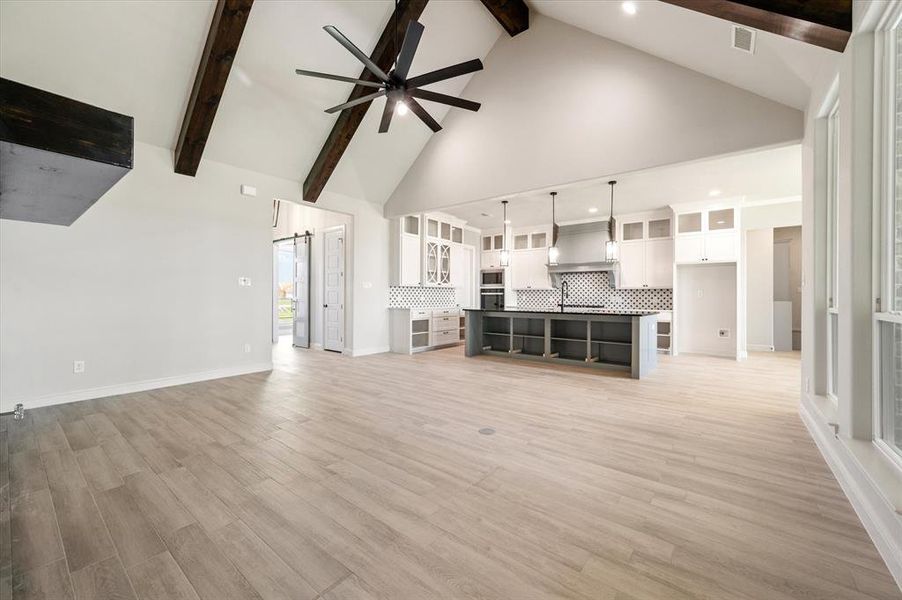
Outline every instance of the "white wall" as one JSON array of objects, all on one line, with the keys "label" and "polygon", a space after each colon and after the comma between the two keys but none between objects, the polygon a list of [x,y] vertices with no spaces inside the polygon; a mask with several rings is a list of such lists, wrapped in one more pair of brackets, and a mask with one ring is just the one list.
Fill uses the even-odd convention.
[{"label": "white wall", "polygon": [[485,60],[485,72],[475,75],[462,94],[483,104],[479,112],[451,111],[445,119],[445,130],[433,136],[386,204],[386,215],[397,215],[597,177],[800,140],[803,134],[803,116],[801,112],[620,44],[534,13],[529,30],[515,37],[501,36]]},{"label": "white wall", "polygon": [[[677,267],[677,295],[674,315],[677,320],[677,342],[679,352],[709,354],[736,358],[737,312],[737,277],[735,264],[711,264],[707,265],[681,265]],[[729,329],[731,337],[719,339],[717,331],[722,328]]]},{"label": "white wall", "polygon": [[746,231],[746,243],[745,266],[747,275],[746,296],[747,331],[747,342],[749,351],[773,350],[773,228]]},{"label": "white wall", "polygon": [[[69,228],[0,220],[0,401],[5,412],[17,401],[31,407],[234,373],[268,369],[271,364],[271,273],[272,197],[301,201],[298,183],[205,160],[196,179],[173,174],[171,150],[136,143],[134,169]],[[346,339],[353,354],[387,349],[388,223],[376,206],[344,196],[324,194],[318,205],[353,215],[351,282],[354,324]],[[243,182],[258,187],[257,198],[240,196],[239,187]],[[72,360],[86,360],[86,373],[73,375]],[[239,276],[251,277],[252,287],[238,287]],[[251,345],[251,353],[244,353],[244,343]]]},{"label": "white wall", "polygon": [[800,198],[798,201],[785,202],[755,206],[746,206],[742,208],[741,215],[742,228],[747,230],[802,225],[803,213],[803,205]]}]

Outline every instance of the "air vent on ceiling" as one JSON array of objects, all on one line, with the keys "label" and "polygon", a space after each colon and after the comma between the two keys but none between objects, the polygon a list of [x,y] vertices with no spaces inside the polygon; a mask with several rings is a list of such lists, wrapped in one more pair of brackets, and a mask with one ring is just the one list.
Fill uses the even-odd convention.
[{"label": "air vent on ceiling", "polygon": [[732,47],[750,54],[754,54],[756,33],[754,30],[738,25],[734,24],[732,30]]}]

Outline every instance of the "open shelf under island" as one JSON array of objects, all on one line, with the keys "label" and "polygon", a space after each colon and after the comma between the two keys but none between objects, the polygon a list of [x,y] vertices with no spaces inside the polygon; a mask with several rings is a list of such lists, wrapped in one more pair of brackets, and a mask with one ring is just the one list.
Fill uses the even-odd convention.
[{"label": "open shelf under island", "polygon": [[629,371],[632,377],[638,379],[650,373],[657,366],[657,312],[652,312],[567,308],[563,311],[512,309],[496,310],[464,309],[469,313],[466,320],[466,357],[482,354],[495,355],[558,364],[576,364],[591,367]]}]

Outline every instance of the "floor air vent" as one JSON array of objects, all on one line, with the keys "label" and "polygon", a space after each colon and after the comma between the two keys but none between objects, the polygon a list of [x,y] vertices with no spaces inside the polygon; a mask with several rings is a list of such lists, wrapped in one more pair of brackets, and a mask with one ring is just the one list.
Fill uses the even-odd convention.
[{"label": "floor air vent", "polygon": [[754,54],[756,33],[754,30],[734,24],[732,31],[732,48],[751,54]]}]

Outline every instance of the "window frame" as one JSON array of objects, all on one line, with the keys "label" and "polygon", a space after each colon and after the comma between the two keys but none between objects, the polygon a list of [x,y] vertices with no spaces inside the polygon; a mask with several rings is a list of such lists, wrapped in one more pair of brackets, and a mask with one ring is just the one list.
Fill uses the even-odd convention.
[{"label": "window frame", "polygon": [[838,193],[840,106],[837,98],[827,114],[827,245],[826,249],[827,261],[826,284],[827,308],[825,316],[826,322],[827,358],[826,373],[827,377],[826,386],[827,398],[833,403],[834,407],[838,406],[838,391],[834,385],[837,366],[834,362],[835,347],[838,341],[834,339],[833,319],[839,319],[838,286],[838,225]]},{"label": "window frame", "polygon": [[[886,331],[892,331],[896,325],[902,325],[902,307],[896,309],[894,292],[896,281],[895,259],[896,191],[896,122],[895,105],[898,97],[902,101],[902,89],[897,90],[896,74],[898,46],[902,44],[902,6],[897,6],[885,14],[876,31],[875,47],[874,182],[873,238],[875,242],[873,251],[874,277],[873,336],[873,444],[902,474],[902,453],[896,440],[885,436],[886,416],[892,418],[892,407],[885,406],[884,364],[892,364],[892,343],[887,344],[883,338]],[[883,350],[891,352],[889,362]]]}]

